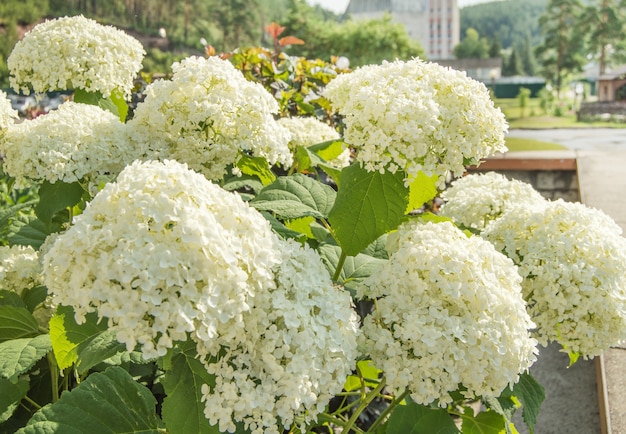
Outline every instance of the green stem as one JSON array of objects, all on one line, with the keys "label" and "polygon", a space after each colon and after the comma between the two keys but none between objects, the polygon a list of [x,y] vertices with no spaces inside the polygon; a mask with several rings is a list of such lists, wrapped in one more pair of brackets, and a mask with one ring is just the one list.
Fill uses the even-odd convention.
[{"label": "green stem", "polygon": [[50,371],[51,379],[52,403],[55,403],[59,398],[59,375],[58,366],[53,354],[49,353],[47,357]]},{"label": "green stem", "polygon": [[333,281],[336,282],[338,281],[345,262],[347,256],[342,248],[340,257],[338,262],[337,267],[333,276]]},{"label": "green stem", "polygon": [[[346,424],[345,420],[340,419],[326,413],[323,413],[318,415],[318,421],[323,422],[328,422],[339,426],[344,427]],[[357,427],[352,427],[352,431],[358,434],[365,434],[364,431]],[[341,431],[345,431],[345,428],[344,430]]]},{"label": "green stem", "polygon": [[31,397],[25,396],[23,399],[38,410],[42,408],[42,406],[37,403],[30,398]]},{"label": "green stem", "polygon": [[387,417],[395,408],[398,405],[411,393],[407,390],[393,400],[389,405],[380,415],[372,425],[368,431],[375,432],[378,427]]},{"label": "green stem", "polygon": [[380,393],[384,387],[386,382],[384,376],[379,385],[368,394],[364,398],[359,406],[349,419],[347,424],[344,427],[344,432],[348,433],[352,430],[354,430],[353,426],[359,416],[368,406]]}]

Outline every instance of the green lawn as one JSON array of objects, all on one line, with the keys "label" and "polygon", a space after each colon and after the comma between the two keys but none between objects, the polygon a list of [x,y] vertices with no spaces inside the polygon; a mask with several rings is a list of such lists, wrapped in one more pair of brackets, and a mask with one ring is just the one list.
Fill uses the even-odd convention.
[{"label": "green lawn", "polygon": [[553,150],[566,150],[567,147],[554,143],[522,138],[506,137],[506,145],[510,152],[523,151]]}]

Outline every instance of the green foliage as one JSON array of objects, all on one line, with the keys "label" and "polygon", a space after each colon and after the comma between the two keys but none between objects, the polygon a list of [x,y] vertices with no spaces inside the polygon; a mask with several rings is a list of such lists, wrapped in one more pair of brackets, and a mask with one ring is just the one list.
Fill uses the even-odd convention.
[{"label": "green foliage", "polygon": [[473,28],[468,28],[465,33],[465,36],[459,44],[454,47],[454,54],[457,59],[474,58],[479,58],[483,59],[489,57],[489,43],[487,39],[479,36],[479,33]]},{"label": "green foliage", "polygon": [[525,118],[525,109],[527,108],[529,97],[530,99],[531,90],[527,88],[521,87],[517,96],[522,119],[524,116]]},{"label": "green foliage", "polygon": [[434,433],[443,434],[459,434],[460,432],[448,414],[446,410],[438,408],[431,408],[411,402],[406,405],[398,407],[391,416],[387,428],[387,432],[392,433],[421,434],[430,434]]}]

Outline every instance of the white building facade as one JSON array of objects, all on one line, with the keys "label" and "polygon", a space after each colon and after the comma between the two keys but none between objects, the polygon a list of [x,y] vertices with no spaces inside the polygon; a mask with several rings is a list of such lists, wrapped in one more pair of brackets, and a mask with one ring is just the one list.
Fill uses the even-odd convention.
[{"label": "white building facade", "polygon": [[351,0],[345,13],[356,20],[365,19],[380,19],[386,14],[390,14],[393,21],[403,24],[411,38],[420,42],[430,60],[454,58],[453,53],[454,47],[460,42],[460,18],[457,0]]}]

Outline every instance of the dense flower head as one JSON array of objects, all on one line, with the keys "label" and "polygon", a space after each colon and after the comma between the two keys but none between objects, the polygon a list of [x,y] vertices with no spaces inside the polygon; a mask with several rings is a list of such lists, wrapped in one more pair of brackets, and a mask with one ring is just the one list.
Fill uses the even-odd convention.
[{"label": "dense flower head", "polygon": [[356,158],[368,171],[403,170],[406,174],[408,183],[421,170],[429,174],[439,175],[441,184],[448,173],[458,177],[464,172],[467,161],[477,161],[496,152],[505,150],[504,134],[508,128],[503,114],[493,103],[485,86],[469,78],[462,72],[414,59],[409,61],[386,62],[381,65],[369,65],[361,67],[350,73],[340,75],[329,83],[324,94],[340,114],[344,115],[345,129],[344,138],[347,144],[356,149]]},{"label": "dense flower head", "polygon": [[85,314],[97,310],[99,317],[105,317],[118,339],[132,351],[138,343],[145,358],[163,356],[174,340],[185,340],[188,332],[219,349],[221,340],[246,333],[241,321],[242,314],[251,309],[250,301],[257,291],[274,286],[272,267],[280,260],[275,237],[263,216],[243,202],[237,194],[227,192],[184,165],[174,161],[156,162],[134,162],[121,172],[116,182],[108,184],[99,192],[69,230],[58,236],[44,257],[44,280],[53,297],[53,303],[74,307],[77,322],[83,322]]},{"label": "dense flower head", "polygon": [[[280,426],[289,427],[297,417],[304,424],[315,420],[336,393],[340,392],[347,377],[355,367],[357,352],[358,320],[348,291],[334,286],[326,269],[317,253],[292,241],[282,241],[280,250],[282,255],[281,263],[275,269],[276,287],[256,294],[253,308],[243,315],[246,333],[240,336],[239,342],[232,342],[225,347],[223,357],[206,363],[207,371],[215,376],[215,387],[203,386],[203,400],[205,404],[205,414],[211,423],[219,426],[221,432],[235,432],[235,421],[242,422],[255,434],[278,434],[283,432]],[[198,352],[203,353],[204,342],[198,341]]]},{"label": "dense flower head", "polygon": [[25,289],[41,284],[42,280],[42,268],[39,259],[38,253],[30,246],[16,246],[0,246],[0,289],[12,291],[20,293]]},{"label": "dense flower head", "polygon": [[133,140],[148,147],[146,151],[148,159],[172,159],[188,164],[190,168],[204,174],[208,179],[217,180],[224,176],[228,166],[237,162],[243,153],[266,158],[270,164],[280,163],[285,166],[291,165],[292,157],[288,147],[289,133],[285,128],[279,126],[273,117],[278,110],[278,103],[260,84],[247,81],[240,71],[236,70],[230,62],[216,57],[207,58],[190,57],[172,65],[173,75],[171,80],[157,80],[146,88],[146,99],[138,105],[133,119],[128,122]]},{"label": "dense flower head", "polygon": [[7,60],[11,85],[15,90],[29,93],[31,89],[37,92],[43,92],[70,89],[81,89],[91,92],[100,92],[105,98],[118,88],[128,99],[134,83],[134,80],[141,68],[145,51],[139,41],[115,27],[102,25],[81,15],[48,20],[36,26],[17,43]]},{"label": "dense flower head", "polygon": [[58,109],[36,118],[12,125],[6,130],[4,142],[0,142],[0,153],[4,154],[4,171],[17,179],[47,180],[52,183],[59,181],[70,183],[81,180],[97,181],[99,177],[119,173],[128,161],[132,161],[132,150],[128,145],[124,131],[124,126],[117,116],[96,106],[70,102],[61,105]]},{"label": "dense flower head", "polygon": [[374,365],[384,371],[388,386],[396,394],[408,389],[416,402],[426,405],[436,401],[442,406],[452,401],[450,393],[458,390],[460,383],[467,388],[467,397],[482,396],[497,396],[536,360],[536,341],[530,337],[530,329],[533,325],[525,309],[520,286],[521,280],[512,261],[498,252],[487,242],[479,237],[468,237],[449,222],[437,224],[411,221],[400,226],[397,232],[390,234],[388,241],[389,260],[359,288],[358,296],[376,300],[374,310],[364,321],[361,346],[368,349]]},{"label": "dense flower head", "polygon": [[509,180],[503,175],[493,172],[489,172],[482,174],[470,174],[455,181],[441,194],[445,202],[440,212],[466,227],[483,230],[487,223],[497,218],[512,207],[519,206],[533,207],[540,206],[545,200],[542,195],[529,184],[518,180]]},{"label": "dense flower head", "polygon": [[[288,129],[291,135],[291,139],[288,145],[292,152],[296,151],[297,146],[307,147],[327,141],[340,139],[339,133],[329,125],[313,117],[292,117],[290,118],[282,118],[278,120],[279,124]],[[329,164],[340,169],[349,165],[350,161],[351,153],[350,149],[345,148],[339,156],[328,161]]]},{"label": "dense flower head", "polygon": [[626,240],[621,235],[621,228],[608,216],[601,211],[581,204],[558,201],[548,202],[539,209],[520,207],[506,213],[488,225],[482,236],[494,244],[496,248],[511,258],[519,267],[519,272],[524,279],[522,286],[529,312],[537,326],[536,332],[539,342],[545,345],[550,341],[559,342],[565,351],[590,358],[626,339]]},{"label": "dense flower head", "polygon": [[0,90],[0,136],[1,138],[4,130],[14,123],[15,119],[19,118],[16,110],[12,106],[11,101],[7,98],[7,94]]}]

